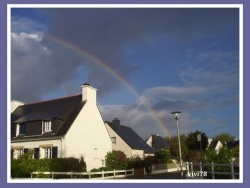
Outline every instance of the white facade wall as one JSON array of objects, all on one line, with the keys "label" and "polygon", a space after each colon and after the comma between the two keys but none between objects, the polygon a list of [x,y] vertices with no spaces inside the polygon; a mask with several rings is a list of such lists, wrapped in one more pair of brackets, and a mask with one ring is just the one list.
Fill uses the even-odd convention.
[{"label": "white facade wall", "polygon": [[218,154],[219,151],[223,146],[221,142],[219,140],[215,148],[215,150]]},{"label": "white facade wall", "polygon": [[44,158],[45,153],[44,148],[49,147],[57,147],[58,149],[58,158],[62,157],[62,146],[63,140],[61,139],[56,139],[54,140],[35,141],[30,141],[14,143],[11,143],[11,148],[14,149],[14,158],[17,158],[17,150],[26,148],[31,149],[37,148],[41,149],[39,151],[40,158]]},{"label": "white facade wall", "polygon": [[65,137],[65,143],[63,147],[63,157],[75,157],[77,158],[84,157],[87,167],[87,172],[94,168],[98,168],[104,166],[105,166],[105,157],[107,153],[112,151],[112,144],[107,130],[104,124],[103,120],[97,107],[97,106],[87,102],[82,109],[75,120],[73,124],[68,131],[67,135]]},{"label": "white facade wall", "polygon": [[152,134],[150,137],[146,142],[152,149]]},{"label": "white facade wall", "polygon": [[136,149],[132,150],[132,156],[138,156],[143,159],[144,159],[145,155],[144,157],[144,151],[142,150],[134,150]]}]

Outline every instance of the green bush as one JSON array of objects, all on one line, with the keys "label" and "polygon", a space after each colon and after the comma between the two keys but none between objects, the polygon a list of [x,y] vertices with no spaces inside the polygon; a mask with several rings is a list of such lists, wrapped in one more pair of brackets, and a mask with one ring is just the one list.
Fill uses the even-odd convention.
[{"label": "green bush", "polygon": [[[215,150],[209,149],[206,152],[205,163],[207,163],[211,164],[211,162],[214,162],[214,164],[227,164],[229,165],[232,160],[232,152],[228,149],[226,147],[222,147],[219,151],[218,154]],[[219,172],[229,172],[231,171],[230,166],[215,166],[214,169],[214,171]],[[231,177],[230,175],[216,174],[215,177],[217,179],[230,179]],[[207,171],[211,171],[211,167],[210,166],[206,166],[205,169]],[[209,178],[211,178],[211,175],[209,175]]]},{"label": "green bush", "polygon": [[[31,172],[46,172],[46,171],[50,172],[54,171],[55,172],[68,172],[72,171],[77,172],[82,172],[86,171],[86,164],[82,157],[80,160],[76,158],[62,158],[42,159],[31,159],[24,156],[25,157],[20,157],[19,159],[15,159],[11,160],[11,177],[14,178],[30,178],[31,176]],[[39,175],[35,177],[48,177],[48,175]]]},{"label": "green bush", "polygon": [[143,161],[140,157],[136,155],[137,156],[133,156],[129,158],[128,162],[127,169],[132,169],[132,168],[136,169],[140,169],[144,167]]},{"label": "green bush", "polygon": [[128,160],[124,152],[120,151],[111,151],[113,152],[108,152],[105,158],[106,158],[106,166],[111,169],[122,170],[122,169],[126,169],[127,167],[127,162]]},{"label": "green bush", "polygon": [[169,150],[165,149],[160,149],[156,151],[155,154],[154,159],[155,157],[155,162],[158,164],[170,163],[172,162],[171,158],[171,154]]}]

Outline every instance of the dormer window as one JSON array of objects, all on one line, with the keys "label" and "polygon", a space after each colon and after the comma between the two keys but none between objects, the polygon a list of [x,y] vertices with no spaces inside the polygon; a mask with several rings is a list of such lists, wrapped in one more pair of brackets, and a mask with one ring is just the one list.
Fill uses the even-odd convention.
[{"label": "dormer window", "polygon": [[52,125],[51,121],[43,121],[42,124],[42,130],[43,134],[45,132],[51,132],[52,130]]},{"label": "dormer window", "polygon": [[19,134],[25,134],[25,124],[23,123],[24,124],[20,124],[19,127]]},{"label": "dormer window", "polygon": [[25,124],[23,123],[21,124],[17,124],[16,131],[16,136],[20,135],[24,135],[25,133]]}]

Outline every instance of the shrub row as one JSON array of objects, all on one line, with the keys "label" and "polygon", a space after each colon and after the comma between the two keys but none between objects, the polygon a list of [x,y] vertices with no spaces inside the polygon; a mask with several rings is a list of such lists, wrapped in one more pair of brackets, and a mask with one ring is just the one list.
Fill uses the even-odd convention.
[{"label": "shrub row", "polygon": [[68,172],[72,171],[79,172],[85,172],[86,170],[86,164],[83,159],[71,158],[62,158],[42,159],[33,159],[22,158],[18,159],[15,159],[11,160],[11,177],[14,178],[26,178],[31,177],[31,172],[37,171],[38,172],[46,172],[46,171],[50,172],[54,171],[55,172]]}]

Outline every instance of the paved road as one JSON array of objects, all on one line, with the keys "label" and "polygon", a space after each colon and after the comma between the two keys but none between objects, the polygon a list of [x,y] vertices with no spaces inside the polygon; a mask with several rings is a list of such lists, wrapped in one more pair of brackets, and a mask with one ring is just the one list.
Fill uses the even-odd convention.
[{"label": "paved road", "polygon": [[135,176],[127,178],[130,179],[182,179],[181,177],[181,173],[179,172],[169,172],[167,173],[155,174],[151,175],[139,176],[135,177]]}]

